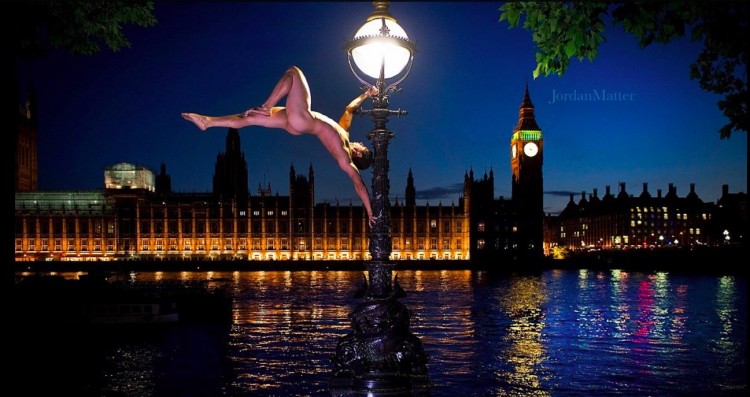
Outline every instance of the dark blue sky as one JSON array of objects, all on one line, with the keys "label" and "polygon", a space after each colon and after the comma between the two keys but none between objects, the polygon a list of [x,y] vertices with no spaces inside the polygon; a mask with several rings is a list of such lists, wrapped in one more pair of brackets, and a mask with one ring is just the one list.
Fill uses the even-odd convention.
[{"label": "dark blue sky", "polygon": [[[412,72],[402,84],[403,91],[391,96],[390,107],[407,109],[408,116],[390,119],[388,126],[396,135],[389,147],[391,195],[402,200],[408,171],[412,169],[418,196],[433,205],[457,203],[465,172],[473,168],[476,178],[493,169],[496,196],[511,197],[510,140],[527,80],[544,140],[545,211],[555,213],[561,210],[573,192],[579,201],[581,192],[597,189],[601,198],[607,185],[616,193],[622,181],[630,194],[639,195],[645,182],[653,196],[673,183],[679,196],[686,196],[692,182],[704,202],[719,199],[723,183],[733,192],[747,192],[747,134],[737,132],[728,140],[720,140],[718,130],[727,121],[715,105],[719,97],[701,90],[697,82],[689,78],[689,66],[701,48],[687,40],[640,49],[634,38],[610,29],[595,62],[573,62],[564,76],[532,78],[535,56],[530,32],[499,22],[499,2],[460,3],[392,2],[389,9],[418,47]],[[358,82],[348,68],[344,45],[372,11],[372,2],[234,3],[169,2],[156,4],[157,25],[149,28],[131,27],[126,30],[133,47],[114,53],[107,49],[93,57],[71,56],[56,51],[42,61],[19,64],[22,76],[30,77],[39,98],[39,190],[91,190],[103,187],[103,168],[118,162],[131,162],[157,170],[164,161],[176,192],[210,192],[216,156],[225,149],[226,128],[215,128],[202,132],[179,116],[186,111],[214,115],[237,113],[262,102],[286,68],[297,64],[305,73],[311,87],[313,108],[337,119],[348,102],[360,93]],[[272,191],[288,195],[289,166],[304,174],[312,163],[316,174],[316,200],[360,204],[348,180],[313,135],[292,136],[283,131],[253,127],[239,130],[248,167],[251,194],[270,183]],[[351,139],[365,141],[373,122],[368,117],[355,117]],[[620,100],[553,100],[553,95],[596,94],[618,95]],[[363,172],[368,186],[372,170]]]}]

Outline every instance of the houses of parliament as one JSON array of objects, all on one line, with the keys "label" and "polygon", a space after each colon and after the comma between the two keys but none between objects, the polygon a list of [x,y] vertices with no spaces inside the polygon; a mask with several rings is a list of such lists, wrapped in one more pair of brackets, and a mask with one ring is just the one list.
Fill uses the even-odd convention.
[{"label": "houses of parliament", "polygon": [[[290,166],[288,195],[271,194],[270,185],[251,193],[248,187],[248,170],[237,129],[227,129],[225,152],[217,154],[212,193],[177,193],[171,191],[171,177],[162,163],[158,174],[145,167],[121,162],[104,169],[104,188],[91,191],[39,191],[37,180],[37,116],[31,94],[19,108],[16,133],[15,204],[15,261],[72,261],[161,260],[186,261],[369,260],[367,218],[362,206],[319,203],[315,201],[315,173],[312,164],[304,174]],[[494,172],[476,177],[471,169],[465,173],[463,194],[455,205],[417,205],[413,173],[409,169],[403,201],[391,205],[392,260],[467,260],[501,267],[506,263],[546,257],[560,250],[684,247],[744,242],[747,228],[747,201],[745,193],[730,193],[726,184],[717,203],[702,202],[691,185],[686,197],[679,197],[671,184],[665,194],[651,195],[645,182],[639,195],[628,194],[623,183],[615,195],[608,185],[601,198],[596,189],[571,196],[567,206],[558,216],[543,213],[543,168],[544,142],[527,86],[520,106],[518,122],[509,135],[512,198],[494,197]]]}]

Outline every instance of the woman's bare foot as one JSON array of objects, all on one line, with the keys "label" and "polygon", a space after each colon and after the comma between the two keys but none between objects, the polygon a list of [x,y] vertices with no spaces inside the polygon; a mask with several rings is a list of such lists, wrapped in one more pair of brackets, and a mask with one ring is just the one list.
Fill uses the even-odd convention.
[{"label": "woman's bare foot", "polygon": [[270,110],[261,105],[248,110],[243,113],[244,117],[246,117],[252,115],[258,114],[266,116],[270,116]]},{"label": "woman's bare foot", "polygon": [[198,114],[192,113],[181,113],[182,117],[187,120],[193,122],[199,129],[203,131],[208,127],[206,124],[207,117]]}]

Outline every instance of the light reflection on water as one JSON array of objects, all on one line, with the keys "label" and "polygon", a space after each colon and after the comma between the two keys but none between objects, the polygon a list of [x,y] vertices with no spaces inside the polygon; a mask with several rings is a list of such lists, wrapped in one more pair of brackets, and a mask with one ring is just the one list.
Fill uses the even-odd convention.
[{"label": "light reflection on water", "polygon": [[[500,275],[467,271],[397,271],[398,280],[408,295],[400,300],[412,313],[410,330],[420,338],[426,351],[433,396],[508,396],[716,394],[744,396],[747,392],[747,285],[745,277],[688,276],[661,272],[652,274],[622,271],[552,270],[534,274]],[[354,297],[362,282],[362,271],[272,271],[236,272],[159,272],[134,274],[136,280],[222,280],[235,296],[231,326],[221,330],[205,326],[180,326],[140,338],[111,339],[82,355],[92,363],[73,370],[87,389],[102,395],[113,391],[125,396],[288,396],[327,396],[327,382],[332,366],[330,359],[339,338],[351,331],[348,316],[360,298]]]}]

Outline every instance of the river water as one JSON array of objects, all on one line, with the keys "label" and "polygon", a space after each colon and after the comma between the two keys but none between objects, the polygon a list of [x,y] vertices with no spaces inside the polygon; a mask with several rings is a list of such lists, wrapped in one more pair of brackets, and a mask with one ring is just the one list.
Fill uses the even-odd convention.
[{"label": "river water", "polygon": [[[424,271],[395,269],[398,281],[408,295],[400,300],[412,313],[410,330],[419,337],[429,358],[428,365],[432,396],[574,396],[747,395],[747,281],[744,276],[630,272],[622,271],[552,270],[532,273],[495,275],[481,271]],[[351,330],[347,317],[360,298],[355,297],[364,273],[360,271],[307,271],[195,272],[134,273],[136,281],[224,279],[234,297],[233,321],[227,326],[192,324],[175,325],[145,332],[127,330],[97,331],[97,335],[60,335],[53,324],[39,335],[14,341],[15,381],[28,396],[48,389],[71,396],[325,396],[332,367],[331,357],[339,338]]]}]

